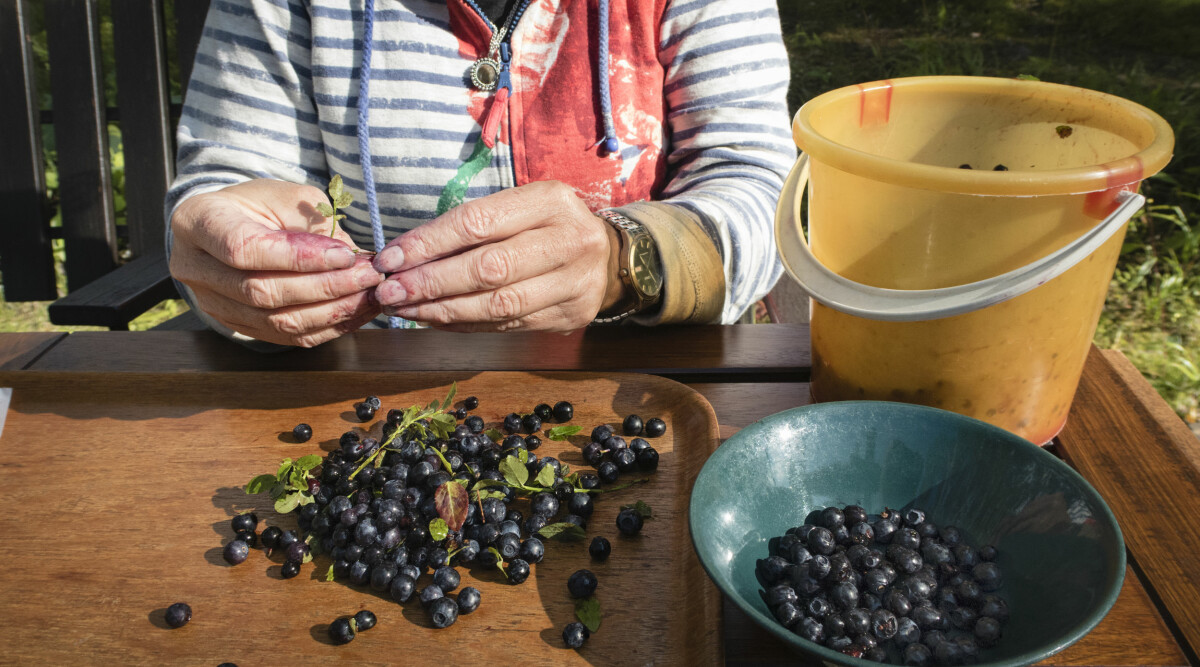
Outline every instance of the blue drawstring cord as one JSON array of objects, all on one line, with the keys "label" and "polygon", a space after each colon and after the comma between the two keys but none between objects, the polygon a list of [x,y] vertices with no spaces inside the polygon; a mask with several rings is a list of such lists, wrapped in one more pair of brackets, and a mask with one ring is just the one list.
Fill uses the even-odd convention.
[{"label": "blue drawstring cord", "polygon": [[[372,50],[374,14],[374,0],[364,0],[362,49],[357,106],[357,134],[359,145],[360,159],[375,252],[381,252],[386,245],[377,201],[370,147],[369,111],[369,86]],[[388,317],[388,328],[403,328],[406,324],[404,319],[396,317]]]},{"label": "blue drawstring cord", "polygon": [[600,103],[605,135],[603,142],[605,150],[610,154],[617,153],[620,147],[615,131],[612,110],[609,75],[609,0],[600,0],[599,9],[599,49],[597,66],[598,70]]}]

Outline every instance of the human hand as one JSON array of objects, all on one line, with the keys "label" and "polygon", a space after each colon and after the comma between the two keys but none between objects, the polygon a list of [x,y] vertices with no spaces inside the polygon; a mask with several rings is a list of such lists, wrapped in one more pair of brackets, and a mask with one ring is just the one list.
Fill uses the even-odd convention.
[{"label": "human hand", "polygon": [[457,332],[525,330],[569,331],[588,325],[600,310],[614,305],[621,297],[623,286],[616,276],[618,237],[612,227],[591,213],[570,187],[552,180],[512,188],[459,206],[429,223],[395,238],[374,260],[375,269],[390,274],[374,291],[384,312]]},{"label": "human hand", "polygon": [[173,238],[169,272],[194,291],[196,306],[232,330],[260,340],[309,348],[361,327],[381,311],[371,298],[371,290],[384,278],[372,267],[368,257],[355,256],[353,240],[339,228],[331,239],[328,220],[316,210],[315,204],[328,201],[324,193],[315,187],[261,178],[190,198],[177,207],[171,219]]}]

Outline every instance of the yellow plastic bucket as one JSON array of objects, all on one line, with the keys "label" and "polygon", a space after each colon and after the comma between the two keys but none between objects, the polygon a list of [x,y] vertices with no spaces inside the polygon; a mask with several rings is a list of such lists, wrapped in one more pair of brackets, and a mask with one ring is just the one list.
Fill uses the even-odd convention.
[{"label": "yellow plastic bucket", "polygon": [[[1141,180],[1161,170],[1171,158],[1174,136],[1164,119],[1140,105],[1104,93],[1043,82],[975,77],[919,77],[856,85],[824,94],[803,105],[793,120],[794,139],[803,152],[785,186],[776,215],[776,237],[786,269],[812,297],[812,390],[815,401],[858,399],[894,400],[931,405],[985,420],[1040,444],[1051,440],[1064,425],[1123,241],[1127,221],[1145,201],[1136,191]],[[806,180],[808,198],[808,243],[798,222]]]}]

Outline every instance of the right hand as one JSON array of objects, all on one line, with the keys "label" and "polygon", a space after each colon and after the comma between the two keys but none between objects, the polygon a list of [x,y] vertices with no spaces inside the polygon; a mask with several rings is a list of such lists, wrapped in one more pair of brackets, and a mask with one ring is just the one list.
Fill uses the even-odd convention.
[{"label": "right hand", "polygon": [[329,235],[330,221],[315,210],[316,204],[329,201],[324,193],[315,187],[268,179],[258,179],[187,199],[175,211],[171,220],[173,239],[170,262],[170,274],[193,290],[198,308],[234,331],[260,340],[309,348],[361,327],[381,312],[371,294],[384,277],[373,269],[369,255],[355,256],[353,240],[339,227],[332,239]]}]

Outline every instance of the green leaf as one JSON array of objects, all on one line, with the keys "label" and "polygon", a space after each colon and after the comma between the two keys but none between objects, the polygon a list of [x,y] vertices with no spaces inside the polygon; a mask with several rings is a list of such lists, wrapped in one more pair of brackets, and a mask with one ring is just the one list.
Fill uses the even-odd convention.
[{"label": "green leaf", "polygon": [[504,434],[500,429],[496,428],[487,429],[483,434],[486,435],[495,443],[499,444],[504,438]]},{"label": "green leaf", "polygon": [[286,458],[281,464],[276,474],[276,479],[282,482],[286,479],[290,471],[292,464],[292,459]]},{"label": "green leaf", "polygon": [[280,514],[285,514],[290,512],[298,507],[300,500],[300,493],[288,493],[275,502],[275,511]]},{"label": "green leaf", "polygon": [[503,557],[495,547],[489,547],[487,551],[494,556],[497,567],[503,574],[508,579],[508,575],[505,569]]},{"label": "green leaf", "polygon": [[652,518],[652,511],[650,506],[642,500],[639,500],[632,504],[623,505],[620,509],[633,509],[636,513],[640,515],[643,520],[647,520]]},{"label": "green leaf", "polygon": [[586,538],[586,531],[581,527],[575,524],[567,522],[559,522],[546,525],[537,532],[538,536],[548,539],[558,539],[562,541],[572,542],[582,540]]},{"label": "green leaf", "polygon": [[324,580],[328,582],[331,582],[335,580],[334,570],[334,566],[331,564],[327,571],[325,575]]},{"label": "green leaf", "polygon": [[499,465],[499,470],[510,484],[518,486],[524,486],[528,479],[529,474],[526,466],[514,456],[510,455],[502,460]]},{"label": "green leaf", "polygon": [[316,204],[316,208],[319,213],[326,218],[334,216],[334,210],[330,206],[330,205],[324,202]]},{"label": "green leaf", "polygon": [[446,521],[440,518],[432,520],[429,524],[429,535],[433,540],[438,541],[445,539],[449,531]]},{"label": "green leaf", "polygon": [[1041,81],[1037,76],[1026,74],[1020,74],[1016,77],[1018,80],[1031,81]]},{"label": "green leaf", "polygon": [[557,441],[567,440],[570,436],[574,436],[584,429],[578,425],[562,425],[553,427],[547,431],[547,439]]},{"label": "green leaf", "polygon": [[307,472],[317,467],[322,461],[322,457],[315,455],[307,455],[302,457],[295,462],[294,467],[299,469],[302,471]]},{"label": "green leaf", "polygon": [[439,408],[440,404],[435,398],[425,409],[425,412],[429,413],[436,412]]},{"label": "green leaf", "polygon": [[332,178],[328,186],[328,192],[333,200],[335,200],[340,197],[343,192],[343,184],[341,176],[336,173]]},{"label": "green leaf", "polygon": [[452,407],[454,398],[455,398],[457,391],[457,387],[456,382],[452,382],[452,384],[445,399],[442,404],[442,409],[447,410]]},{"label": "green leaf", "polygon": [[481,502],[485,500],[493,498],[502,499],[506,498],[506,494],[500,491],[490,490],[484,490],[480,491],[474,491],[473,499],[477,502]]},{"label": "green leaf", "polygon": [[598,600],[595,596],[576,600],[575,605],[575,617],[586,626],[589,631],[593,633],[597,632],[600,627],[601,621],[601,608]]},{"label": "green leaf", "polygon": [[308,563],[312,561],[314,556],[314,554],[311,550],[307,553],[306,553],[302,559],[302,563]]},{"label": "green leaf", "polygon": [[283,497],[288,491],[287,487],[283,482],[276,481],[270,490],[270,496],[273,500],[277,500]]},{"label": "green leaf", "polygon": [[439,449],[433,448],[435,453],[441,461],[445,469],[449,474],[453,475],[453,470],[451,465]]},{"label": "green leaf", "polygon": [[333,201],[339,209],[344,209],[349,207],[353,202],[353,198],[350,192],[344,192]]},{"label": "green leaf", "polygon": [[445,482],[437,487],[434,493],[434,500],[439,517],[444,520],[449,529],[457,531],[461,529],[467,517],[469,504],[469,497],[465,487],[453,482]]},{"label": "green leaf", "polygon": [[246,494],[257,494],[269,489],[275,484],[277,480],[275,476],[270,474],[263,474],[255,477],[246,485]]},{"label": "green leaf", "polygon": [[302,506],[314,503],[316,498],[306,491],[302,491],[297,494],[299,498],[298,504]]},{"label": "green leaf", "polygon": [[628,488],[640,484],[648,482],[650,478],[643,478],[641,479],[633,480],[624,484],[607,488],[598,488],[585,490],[590,493],[601,494],[610,493]]},{"label": "green leaf", "polygon": [[453,432],[456,425],[456,421],[453,415],[445,413],[437,413],[430,418],[430,424],[431,428],[438,437],[444,439],[448,439]]},{"label": "green leaf", "polygon": [[551,465],[545,465],[540,469],[535,481],[535,485],[543,487],[550,487],[553,485],[556,474],[554,467]]}]

